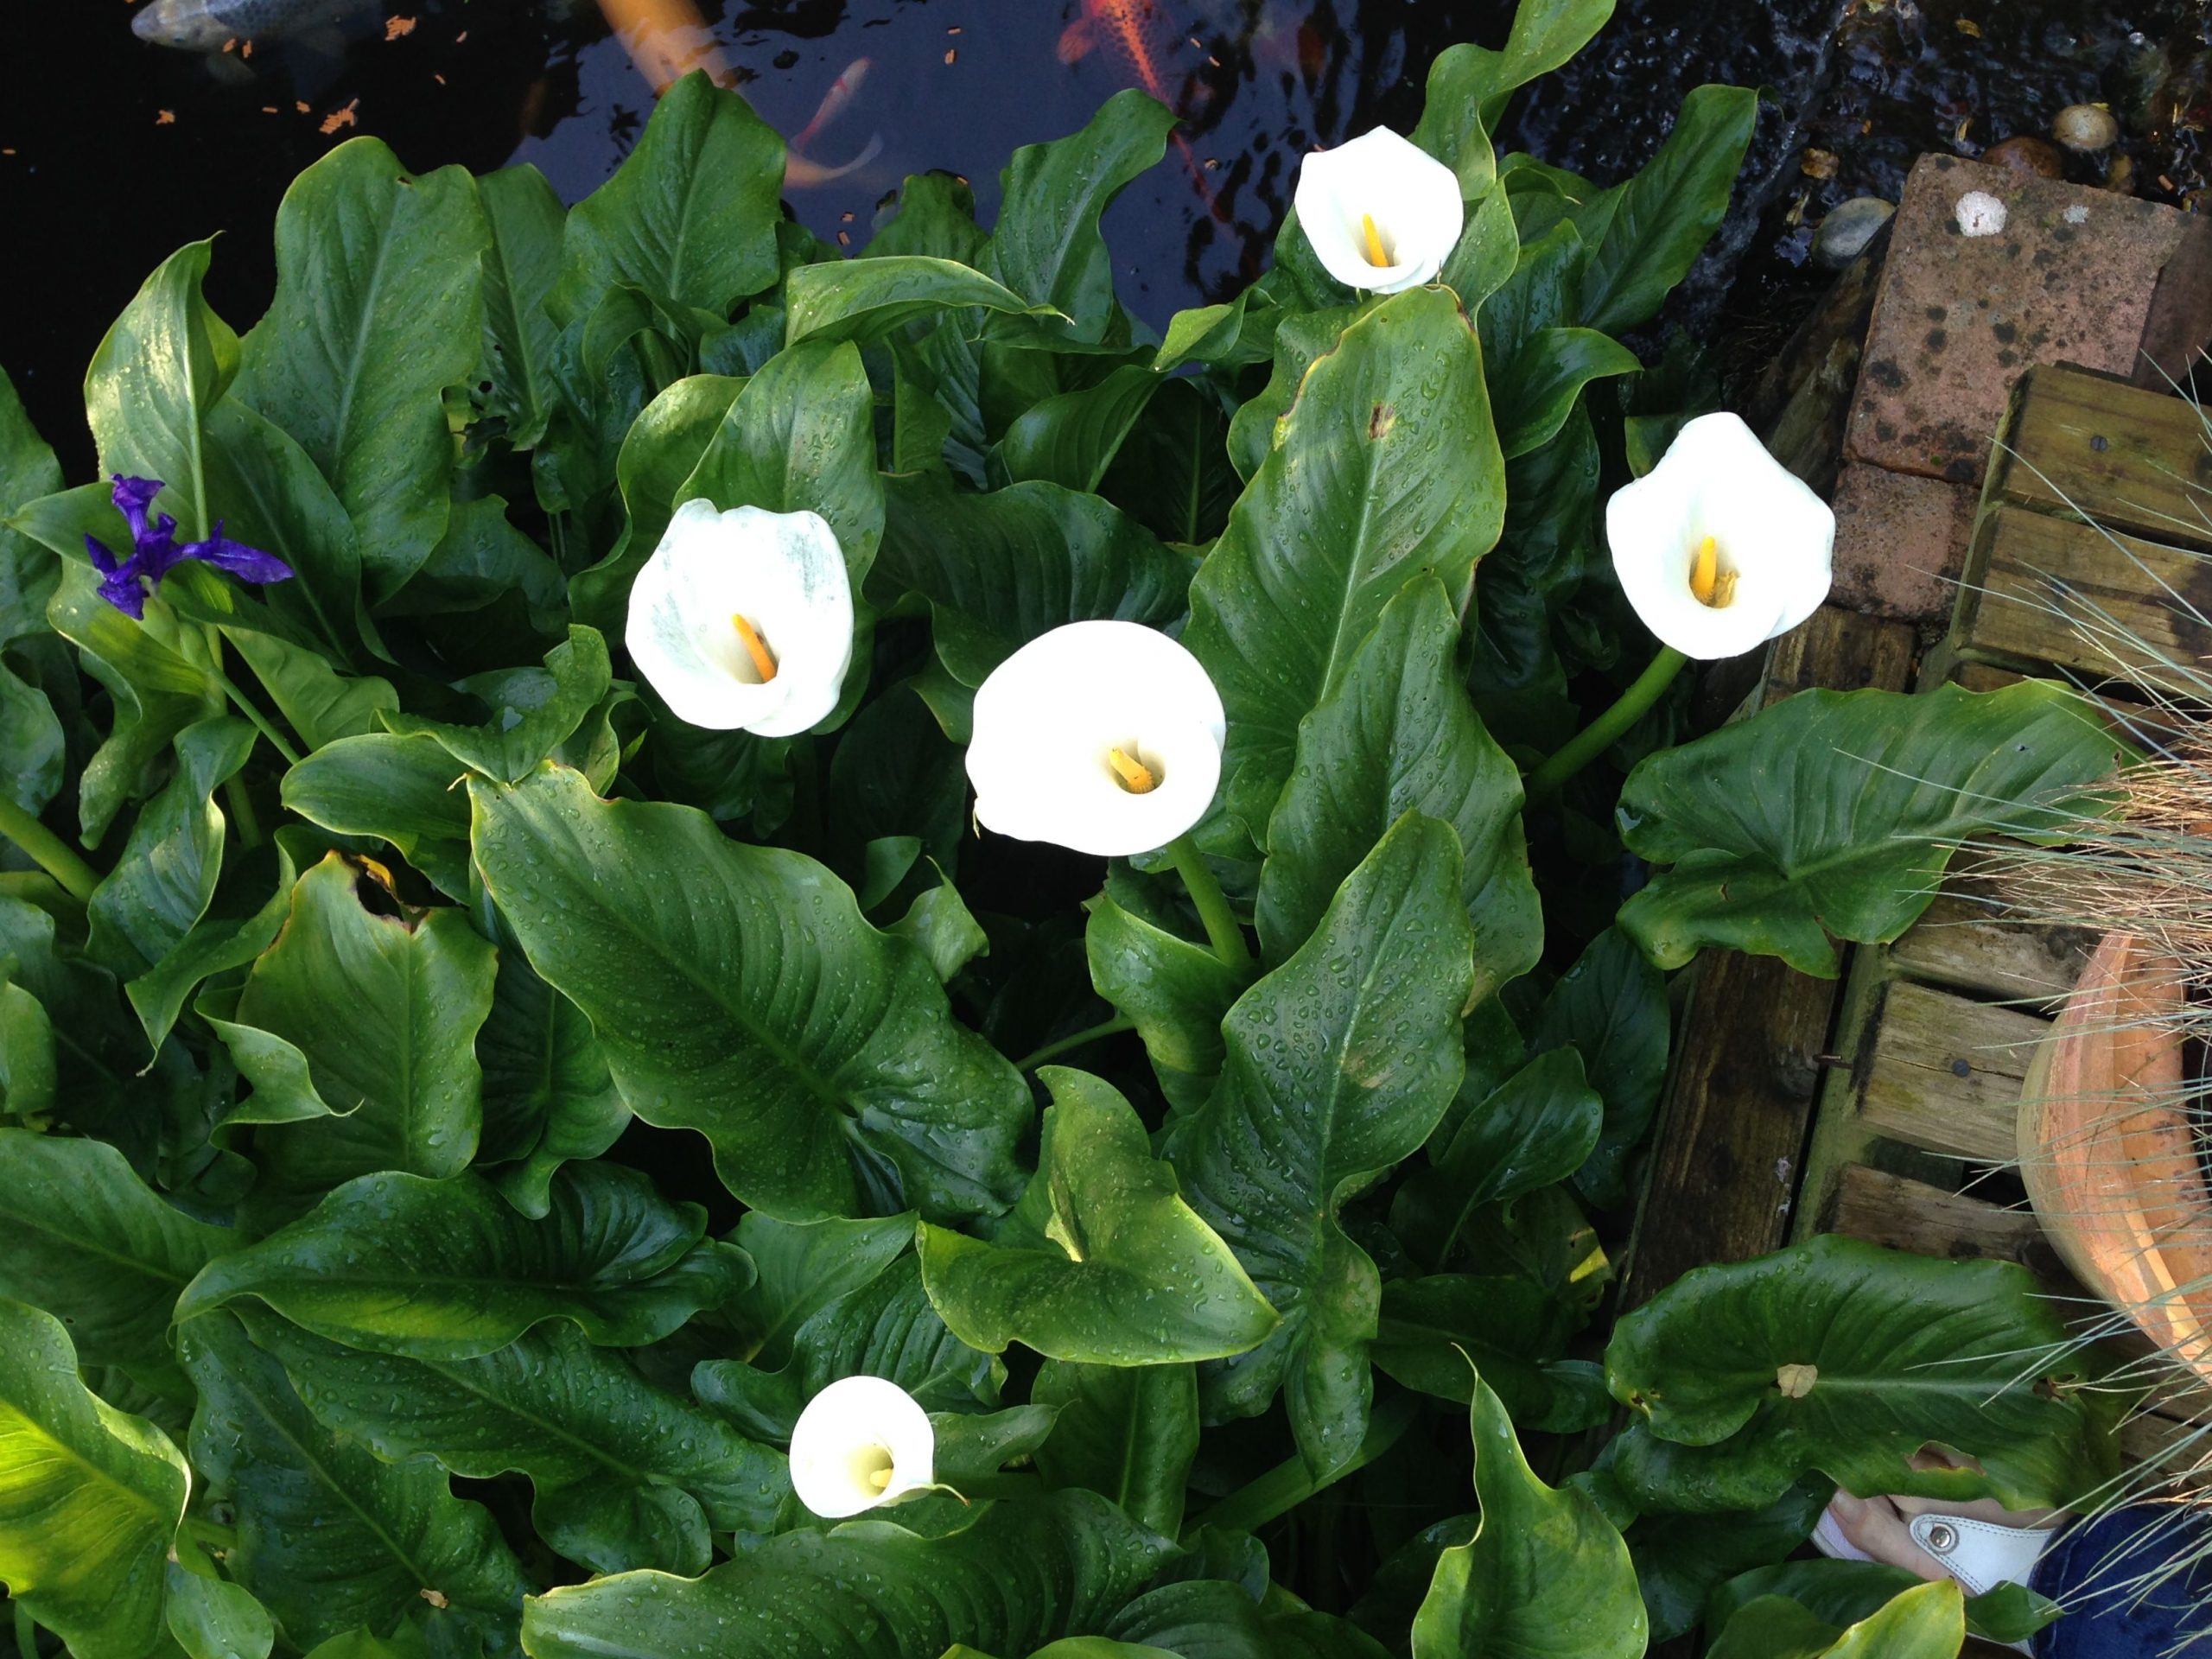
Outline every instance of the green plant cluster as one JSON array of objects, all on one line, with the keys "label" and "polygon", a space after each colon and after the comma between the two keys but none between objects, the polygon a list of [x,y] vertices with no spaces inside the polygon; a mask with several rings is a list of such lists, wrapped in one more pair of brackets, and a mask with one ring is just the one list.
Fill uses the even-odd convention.
[{"label": "green plant cluster", "polygon": [[[161,480],[182,536],[226,532],[296,572],[257,590],[187,562],[131,617],[104,598],[85,541],[131,544],[106,482],[66,483],[10,391],[0,407],[0,727],[13,857],[0,899],[0,1562],[26,1659],[60,1641],[79,1659],[569,1656],[1620,1656],[1720,1611],[1719,1653],[1948,1654],[1968,1616],[1955,1591],[1787,1563],[1834,1484],[2063,1503],[2107,1471],[2108,1410],[2071,1375],[2019,1378],[2017,1354],[2062,1334],[2014,1268],[1917,1261],[1835,1241],[1685,1280],[1611,1332],[1601,1317],[1669,1046],[1665,970],[1723,944],[1834,972],[1834,938],[1889,939],[1916,916],[1952,842],[2096,782],[2113,745],[2062,690],[1802,696],[1683,747],[1664,707],[1568,797],[1532,868],[1520,777],[1650,650],[1599,563],[1594,509],[1692,407],[1693,378],[1628,350],[1719,224],[1756,116],[1751,92],[1701,87],[1643,172],[1605,188],[1490,144],[1506,99],[1596,32],[1605,0],[1529,0],[1506,47],[1444,54],[1415,138],[1459,178],[1467,226],[1439,283],[1379,299],[1337,288],[1289,226],[1267,278],[1149,339],[1117,302],[1100,213],[1167,145],[1170,114],[1125,93],[1075,135],[1016,154],[988,232],[958,180],[915,176],[855,257],[784,215],[782,142],[735,97],[695,76],[671,89],[620,172],[571,210],[530,169],[410,175],[373,138],[335,148],[284,199],[272,307],[242,338],[203,299],[209,244],[163,262],[98,348],[85,389],[102,473]],[[1015,648],[1059,624],[1109,617],[1178,632],[1219,687],[1229,716],[1223,788],[1196,838],[1238,925],[1216,939],[1159,859],[1081,864],[970,833],[962,757],[976,687]],[[695,729],[624,674],[627,590],[682,501],[823,517],[861,601],[842,706],[804,737]],[[784,1446],[810,1396],[858,1372],[894,1380],[933,1414],[939,1489],[833,1527],[793,1500]],[[1929,1440],[1979,1458],[1981,1473],[1906,1474]],[[2040,1616],[2013,1597],[1972,1611],[2000,1631]],[[1625,857],[1663,867],[1620,906]]]}]

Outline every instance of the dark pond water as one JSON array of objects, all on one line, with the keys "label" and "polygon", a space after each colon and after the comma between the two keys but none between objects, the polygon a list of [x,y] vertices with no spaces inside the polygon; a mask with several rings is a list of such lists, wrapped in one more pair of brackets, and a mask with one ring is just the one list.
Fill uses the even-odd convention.
[{"label": "dark pond water", "polygon": [[[10,232],[0,356],[77,476],[90,467],[76,385],[99,333],[155,261],[183,241],[223,230],[210,289],[219,309],[242,325],[259,313],[271,281],[267,227],[285,182],[323,150],[359,131],[378,134],[413,168],[533,162],[572,200],[607,176],[636,138],[653,95],[594,0],[322,0],[345,15],[315,34],[208,58],[135,37],[130,0],[14,0],[0,73],[0,199]],[[941,167],[971,179],[988,223],[1000,168],[1013,147],[1069,131],[1116,90],[1149,80],[1184,114],[1189,147],[1129,191],[1108,224],[1129,303],[1156,325],[1177,307],[1231,291],[1255,271],[1288,200],[1299,155],[1379,122],[1410,123],[1427,62],[1448,43],[1503,37],[1512,0],[1154,0],[1135,7],[1140,48],[1117,50],[1117,31],[1091,18],[1092,49],[1071,52],[1087,0],[701,0],[700,52],[714,51],[760,112],[788,134],[804,129],[834,82],[866,60],[857,93],[806,145],[828,167],[879,148],[863,167],[790,198],[817,233],[864,243],[876,207],[906,173]],[[2011,133],[2043,131],[2063,104],[2102,99],[2126,122],[2137,193],[2178,201],[2203,190],[2205,0],[1625,0],[1599,45],[1524,99],[1501,140],[1607,179],[1636,166],[1659,140],[1684,90],[1706,79],[1763,84],[1776,89],[1732,222],[1674,314],[1696,334],[1772,330],[1815,287],[1797,275],[1820,215],[1851,194],[1893,196],[1903,170],[1923,149],[1970,154]]]}]

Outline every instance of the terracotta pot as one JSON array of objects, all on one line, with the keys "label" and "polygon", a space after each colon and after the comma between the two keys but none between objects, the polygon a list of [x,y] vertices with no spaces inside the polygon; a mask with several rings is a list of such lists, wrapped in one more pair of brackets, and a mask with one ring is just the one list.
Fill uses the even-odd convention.
[{"label": "terracotta pot", "polygon": [[2018,1119],[2019,1162],[2029,1195],[2044,1233],[2085,1287],[2128,1313],[2152,1341],[2212,1383],[2212,1203],[2188,1117],[2179,1108],[2184,1081],[2181,1014],[2184,993],[2177,965],[2134,937],[2114,933],[2102,939],[2030,1068]]}]

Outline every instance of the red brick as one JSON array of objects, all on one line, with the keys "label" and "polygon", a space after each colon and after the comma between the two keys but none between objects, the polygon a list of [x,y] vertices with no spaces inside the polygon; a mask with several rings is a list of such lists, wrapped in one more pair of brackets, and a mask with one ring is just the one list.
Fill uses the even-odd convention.
[{"label": "red brick", "polygon": [[[2192,221],[2179,211],[2092,188],[2027,177],[1948,156],[1923,156],[1903,192],[1847,435],[1847,457],[1897,470],[1978,486],[2013,381],[2034,364],[2063,360],[2127,377],[2136,371],[2154,289]],[[2008,208],[2005,231],[1972,238],[1959,232],[1954,212],[1959,198],[1974,189],[1998,197]]]},{"label": "red brick", "polygon": [[1946,618],[1950,613],[1974,524],[1978,493],[1968,486],[1846,461],[1840,474],[1833,501],[1837,520],[1832,602],[1864,613],[1911,620]]}]

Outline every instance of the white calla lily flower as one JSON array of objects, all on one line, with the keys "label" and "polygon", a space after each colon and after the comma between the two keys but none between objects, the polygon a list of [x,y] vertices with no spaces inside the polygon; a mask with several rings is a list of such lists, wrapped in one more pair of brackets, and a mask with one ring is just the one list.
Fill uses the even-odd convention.
[{"label": "white calla lily flower", "polygon": [[1831,587],[1834,518],[1831,509],[1809,487],[1775,461],[1739,416],[1720,412],[1690,420],[1650,474],[1616,492],[1606,505],[1606,527],[1613,562],[1624,592],[1643,622],[1663,644],[1693,659],[1711,660],[1741,655],[1806,620],[1825,600]]},{"label": "white calla lily flower", "polygon": [[682,503],[632,588],[626,641],[635,666],[678,717],[695,726],[778,737],[804,734],[836,708],[853,652],[854,608],[849,579],[838,539],[824,520],[811,512],[778,513],[748,506],[720,512],[704,498]]},{"label": "white calla lily flower", "polygon": [[826,1519],[842,1520],[934,1484],[934,1430],[927,1414],[912,1396],[890,1380],[857,1374],[830,1383],[808,1402],[793,1428],[789,1447],[791,1476],[796,1496],[811,1513]]},{"label": "white calla lily flower", "polygon": [[1168,635],[1135,623],[1098,620],[1063,626],[1023,645],[991,672],[976,695],[966,770],[976,791],[976,820],[1001,834],[1104,856],[1139,855],[1163,847],[1198,823],[1211,803],[1220,776],[1226,721],[1220,696],[1197,658]]},{"label": "white calla lily flower", "polygon": [[1461,234],[1465,210],[1453,170],[1390,129],[1379,127],[1331,149],[1308,154],[1301,162],[1294,200],[1301,228],[1319,259],[1332,276],[1348,287],[1385,295],[1434,281]]}]

